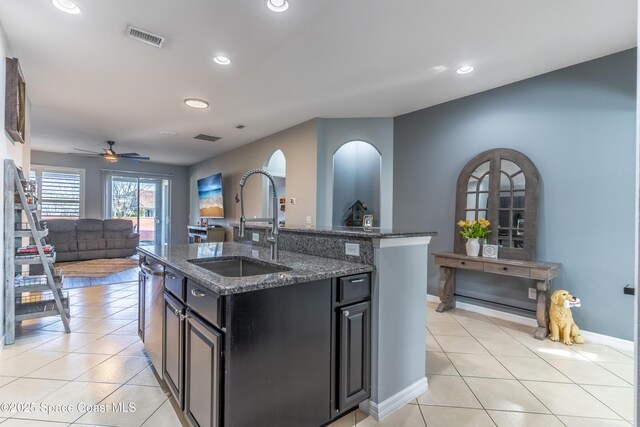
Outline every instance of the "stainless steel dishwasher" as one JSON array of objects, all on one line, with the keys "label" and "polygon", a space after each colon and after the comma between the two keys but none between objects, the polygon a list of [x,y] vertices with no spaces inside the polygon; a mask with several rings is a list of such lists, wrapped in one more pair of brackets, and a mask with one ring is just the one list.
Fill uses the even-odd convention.
[{"label": "stainless steel dishwasher", "polygon": [[139,332],[143,341],[145,351],[151,360],[158,376],[162,379],[163,348],[162,337],[163,319],[164,311],[163,307],[164,269],[163,265],[140,253],[140,262],[141,276],[139,282]]}]

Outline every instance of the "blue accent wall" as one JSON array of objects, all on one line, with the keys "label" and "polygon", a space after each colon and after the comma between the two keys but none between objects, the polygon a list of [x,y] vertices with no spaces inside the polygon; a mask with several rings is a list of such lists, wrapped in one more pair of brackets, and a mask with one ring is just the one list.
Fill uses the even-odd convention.
[{"label": "blue accent wall", "polygon": [[[575,321],[582,329],[629,340],[633,339],[633,297],[623,294],[623,286],[634,283],[634,228],[636,93],[636,48],[394,118],[393,227],[433,230],[439,233],[430,246],[430,252],[453,250],[456,180],[463,166],[476,154],[492,148],[510,148],[523,152],[536,164],[541,176],[538,246],[538,260],[562,263],[561,273],[554,281],[554,289],[567,289],[582,299],[582,308],[573,309]],[[527,299],[527,288],[533,286],[532,282],[493,275],[464,272],[458,276],[458,287],[462,293],[527,308],[534,308],[534,301]],[[428,292],[437,296],[439,272],[430,258]],[[479,69],[473,78],[482,78]]]}]

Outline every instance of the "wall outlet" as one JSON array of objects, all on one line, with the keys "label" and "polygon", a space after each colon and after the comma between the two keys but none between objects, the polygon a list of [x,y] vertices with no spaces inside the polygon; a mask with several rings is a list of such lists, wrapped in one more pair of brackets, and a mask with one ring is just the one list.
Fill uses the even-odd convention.
[{"label": "wall outlet", "polygon": [[528,288],[528,298],[533,300],[537,299],[537,292],[536,288]]},{"label": "wall outlet", "polygon": [[295,205],[296,203],[296,199],[297,198],[293,197],[291,198],[290,199],[290,204]]},{"label": "wall outlet", "polygon": [[306,224],[311,224],[312,222],[312,218],[311,216],[307,216],[306,219]]},{"label": "wall outlet", "polygon": [[351,243],[345,243],[345,253],[346,255],[355,256],[360,256],[360,246],[359,244]]},{"label": "wall outlet", "polygon": [[252,233],[252,241],[257,242],[261,241],[260,240],[260,238],[259,233]]}]

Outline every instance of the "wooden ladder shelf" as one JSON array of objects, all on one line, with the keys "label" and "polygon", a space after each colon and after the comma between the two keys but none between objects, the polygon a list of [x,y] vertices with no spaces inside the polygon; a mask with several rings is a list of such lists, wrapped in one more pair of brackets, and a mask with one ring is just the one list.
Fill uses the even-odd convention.
[{"label": "wooden ladder shelf", "polygon": [[[5,242],[4,262],[5,276],[5,344],[9,345],[15,343],[15,330],[16,322],[29,319],[59,315],[66,331],[70,333],[68,298],[64,298],[62,292],[62,278],[53,274],[53,265],[56,257],[55,253],[45,253],[44,248],[48,229],[42,229],[38,211],[38,201],[34,194],[29,197],[33,200],[28,199],[23,184],[28,182],[21,171],[12,160],[4,160],[4,188],[5,192],[4,203],[4,220]],[[27,264],[37,264],[42,266],[44,274],[33,276],[16,275],[16,267]],[[34,242],[38,253],[29,256],[17,255],[16,245],[21,246],[23,238],[28,238]],[[22,222],[23,211],[27,222]],[[42,292],[51,292],[52,298]],[[17,313],[17,307],[23,310]],[[20,202],[15,202],[18,195]]]}]

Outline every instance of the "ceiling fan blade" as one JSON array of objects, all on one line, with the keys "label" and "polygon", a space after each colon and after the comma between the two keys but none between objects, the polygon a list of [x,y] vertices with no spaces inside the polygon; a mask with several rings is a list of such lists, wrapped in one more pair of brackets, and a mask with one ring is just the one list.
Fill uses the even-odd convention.
[{"label": "ceiling fan blade", "polygon": [[87,154],[83,153],[71,152],[69,153],[65,153],[65,154],[77,156],[86,157],[94,157],[100,154],[86,153]]},{"label": "ceiling fan blade", "polygon": [[150,160],[150,157],[138,156],[118,156],[121,158],[132,160]]},{"label": "ceiling fan blade", "polygon": [[141,156],[137,153],[117,153],[117,155],[122,157],[127,156]]},{"label": "ceiling fan blade", "polygon": [[[76,148],[73,148],[74,150],[88,153],[95,154],[100,154],[100,153],[93,151]],[[75,153],[74,153],[72,154],[77,154]]]}]

